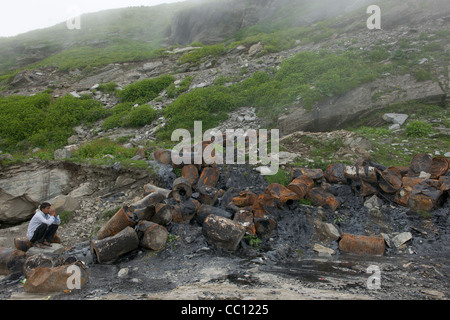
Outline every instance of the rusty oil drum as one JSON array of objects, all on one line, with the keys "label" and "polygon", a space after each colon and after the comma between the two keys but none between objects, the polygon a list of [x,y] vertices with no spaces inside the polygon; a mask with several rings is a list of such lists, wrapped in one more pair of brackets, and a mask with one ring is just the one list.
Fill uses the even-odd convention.
[{"label": "rusty oil drum", "polygon": [[134,227],[137,223],[133,214],[128,209],[126,206],[123,206],[98,232],[97,237],[98,241],[99,240],[116,235],[118,233],[124,229],[129,226]]},{"label": "rusty oil drum", "polygon": [[0,248],[0,275],[7,275],[14,272],[21,272],[27,256],[25,252],[20,250],[16,250],[8,248]]},{"label": "rusty oil drum", "polygon": [[385,251],[385,242],[383,236],[370,236],[358,235],[343,233],[340,241],[339,242],[339,250],[349,253],[353,253],[363,255],[382,255]]}]

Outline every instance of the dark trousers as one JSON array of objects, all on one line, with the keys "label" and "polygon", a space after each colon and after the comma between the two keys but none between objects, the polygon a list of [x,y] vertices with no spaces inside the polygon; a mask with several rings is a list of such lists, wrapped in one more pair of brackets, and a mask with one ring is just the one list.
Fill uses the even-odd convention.
[{"label": "dark trousers", "polygon": [[30,239],[30,242],[34,243],[36,242],[40,243],[44,241],[50,242],[50,241],[54,236],[55,235],[58,228],[58,225],[53,224],[49,226],[45,224],[41,224],[35,231],[33,235],[32,239]]}]

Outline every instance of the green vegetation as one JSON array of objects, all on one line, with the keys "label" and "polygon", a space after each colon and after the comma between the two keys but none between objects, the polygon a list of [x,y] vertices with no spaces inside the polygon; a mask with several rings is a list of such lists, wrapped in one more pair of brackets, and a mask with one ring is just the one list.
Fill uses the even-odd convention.
[{"label": "green vegetation", "polygon": [[228,118],[227,112],[233,110],[236,106],[236,102],[228,89],[214,86],[206,88],[198,88],[191,91],[180,96],[164,110],[164,115],[169,120],[164,129],[158,133],[158,138],[163,139],[170,140],[172,132],[176,129],[191,129],[193,132],[194,121],[203,121],[203,130],[217,126],[222,121]]},{"label": "green vegetation", "polygon": [[200,64],[203,58],[208,57],[217,57],[225,52],[225,46],[222,44],[219,44],[215,45],[205,46],[194,50],[185,54],[179,59],[179,63],[184,64],[184,63],[188,63],[196,65]]},{"label": "green vegetation", "polygon": [[259,249],[261,247],[262,241],[258,236],[254,235],[246,235],[245,238],[250,246]]},{"label": "green vegetation", "polygon": [[265,179],[268,184],[277,183],[286,186],[290,183],[290,178],[289,180],[290,175],[289,172],[279,169],[277,173],[273,175],[268,175],[264,176]]},{"label": "green vegetation", "polygon": [[[355,124],[354,128],[348,128],[348,130],[354,131],[369,140],[372,146],[371,160],[386,166],[409,166],[413,156],[419,153],[427,153],[434,154],[436,150],[444,153],[450,150],[450,139],[446,136],[442,134],[436,133],[434,128],[430,121],[432,119],[442,119],[442,124],[449,129],[448,122],[450,115],[450,111],[448,107],[443,107],[435,105],[427,105],[416,102],[408,102],[387,107],[368,117]],[[387,128],[387,124],[382,127],[373,127],[369,124],[375,122],[381,115],[388,112],[405,113],[411,115],[403,126],[405,130],[395,134]]]},{"label": "green vegetation", "polygon": [[73,216],[73,212],[69,211],[66,211],[64,212],[59,215],[61,222],[62,225],[66,224],[69,220],[70,221]]},{"label": "green vegetation", "polygon": [[102,124],[102,128],[107,129],[111,129],[119,127],[141,127],[152,123],[157,116],[157,112],[151,106],[147,105],[142,105],[134,108],[134,102],[125,102],[117,105],[111,109],[109,117],[106,118]]},{"label": "green vegetation", "polygon": [[118,85],[114,82],[109,82],[111,83],[104,84],[100,84],[97,89],[97,90],[102,92],[111,94],[115,93],[116,89]]},{"label": "green vegetation", "polygon": [[12,96],[4,98],[0,97],[0,145],[3,150],[10,150],[25,149],[30,146],[47,147],[47,146],[60,147],[67,143],[67,139],[73,132],[73,127],[83,123],[92,123],[106,116],[106,111],[100,102],[88,99],[82,99],[69,96],[53,100],[49,94],[38,94],[30,97],[24,96]]},{"label": "green vegetation", "polygon": [[86,159],[101,159],[108,155],[113,155],[116,160],[131,158],[136,154],[137,148],[132,148],[128,149],[124,147],[118,143],[109,139],[108,137],[104,139],[97,139],[86,143],[81,146],[78,150],[74,152],[73,156],[76,160],[77,158]]},{"label": "green vegetation", "polygon": [[169,123],[159,134],[159,139],[169,139],[172,132],[177,128],[192,129],[194,121],[203,121],[203,130],[214,127],[227,118],[227,112],[243,106],[254,105],[257,109],[258,114],[269,119],[274,119],[284,107],[299,99],[306,108],[310,109],[317,102],[329,97],[342,94],[358,85],[375,79],[380,70],[368,63],[366,58],[359,52],[349,51],[339,54],[322,51],[321,53],[304,52],[284,61],[279,69],[275,74],[259,71],[241,82],[225,88],[223,77],[211,87],[196,89],[181,95],[163,111]]},{"label": "green vegetation", "polygon": [[410,137],[423,137],[427,136],[433,132],[433,129],[431,124],[423,121],[417,120],[416,121],[410,122],[407,125],[405,130],[405,134]]},{"label": "green vegetation", "polygon": [[145,79],[131,84],[116,93],[117,96],[121,102],[131,102],[137,104],[143,104],[152,100],[157,97],[160,92],[165,89],[174,82],[174,77],[169,75],[164,75],[158,78],[150,79]]},{"label": "green vegetation", "polygon": [[131,62],[142,61],[154,58],[161,57],[165,52],[153,45],[144,43],[137,41],[120,39],[113,41],[104,47],[87,46],[77,47],[58,53],[30,66],[31,69],[46,67],[56,67],[60,71],[65,72],[77,69],[91,71],[93,67],[99,67],[112,63]]},{"label": "green vegetation", "polygon": [[187,91],[189,88],[194,78],[194,76],[188,76],[180,82],[178,86],[177,86],[173,83],[167,87],[167,96],[170,98],[174,98]]}]

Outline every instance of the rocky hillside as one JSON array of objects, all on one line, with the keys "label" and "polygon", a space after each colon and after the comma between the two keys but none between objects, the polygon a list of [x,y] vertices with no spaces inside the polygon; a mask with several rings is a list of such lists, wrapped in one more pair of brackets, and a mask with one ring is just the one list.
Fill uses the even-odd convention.
[{"label": "rocky hillside", "polygon": [[[449,68],[450,10],[445,0],[380,1],[382,30],[369,30],[366,25],[368,0],[318,0],[200,0],[147,8],[113,10],[83,16],[80,33],[71,33],[62,25],[0,41],[0,247],[13,248],[13,238],[24,236],[29,220],[38,204],[50,200],[64,221],[57,234],[70,253],[85,262],[91,276],[87,288],[55,297],[59,299],[159,299],[163,298],[234,299],[298,298],[397,299],[441,299],[448,295],[448,249],[449,221],[448,173],[440,172],[442,182],[427,179],[450,157]],[[194,120],[203,121],[203,130],[280,128],[280,169],[276,175],[263,177],[258,166],[219,166],[215,205],[226,211],[232,197],[241,197],[241,191],[261,195],[270,186],[289,186],[296,168],[320,170],[328,175],[312,183],[320,196],[325,189],[338,206],[318,205],[308,197],[269,210],[259,226],[258,234],[241,239],[233,255],[217,250],[204,235],[199,216],[186,215],[166,225],[169,239],[161,252],[139,248],[110,265],[97,264],[89,246],[100,230],[123,205],[140,203],[147,183],[169,190],[184,171],[156,158],[154,151],[175,146],[170,137],[175,128],[192,130]],[[386,256],[354,259],[345,255],[339,242],[343,233],[379,235]],[[407,185],[395,184],[397,192],[391,192],[388,177],[397,182],[404,175],[419,179],[420,193],[436,196],[432,212],[405,205]],[[363,183],[354,177],[336,181],[331,169],[360,163],[365,159],[381,184]],[[23,276],[0,276],[0,298],[21,298]],[[377,264],[383,272],[383,289],[366,291],[367,265]],[[198,189],[191,198],[206,200]],[[175,199],[165,199],[175,209]]]},{"label": "rocky hillside", "polygon": [[[385,150],[385,131],[369,135],[365,129],[355,132],[372,141],[372,145],[365,145],[363,153],[383,162],[395,159],[401,164],[410,163],[413,148],[417,154],[422,146],[430,146],[432,154],[445,154],[449,149],[448,139],[449,117],[447,105],[449,86],[449,11],[442,0],[424,1],[409,0],[407,4],[382,3],[382,30],[368,30],[365,25],[367,17],[365,1],[343,1],[338,9],[329,2],[283,0],[273,1],[230,1],[190,2],[146,8],[130,8],[83,16],[83,27],[80,33],[68,38],[62,25],[3,40],[0,62],[15,57],[16,64],[2,64],[3,71],[20,66],[28,67],[2,77],[2,99],[1,157],[5,164],[36,158],[45,160],[63,158],[70,153],[53,152],[64,147],[72,152],[72,161],[109,165],[119,162],[145,167],[146,162],[132,160],[139,148],[150,154],[154,147],[170,145],[170,130],[184,127],[190,129],[194,120],[203,120],[204,128],[279,128],[283,136],[298,131],[330,131],[344,128],[354,130],[361,126],[375,126],[387,130],[389,124],[381,119],[383,112],[401,111],[410,117],[394,140],[390,151]],[[406,143],[405,126],[412,121],[421,121],[431,126],[430,136],[415,141],[409,150],[396,147]],[[322,166],[333,158],[328,147],[322,143],[322,152],[315,151],[316,156],[303,153],[306,158]],[[112,140],[108,150],[95,155],[88,150],[100,139]],[[156,91],[144,96],[135,93],[145,89],[147,79],[163,85]],[[44,116],[51,125],[28,129],[29,117],[37,119]],[[84,108],[91,108],[89,112],[76,118],[60,107],[69,104],[81,114]],[[301,156],[303,150],[291,145],[284,145],[285,150]],[[159,16],[149,25],[143,23],[150,16]],[[128,41],[137,41],[150,45],[143,47]],[[187,107],[191,108],[188,116],[180,114]],[[347,161],[356,160],[359,154],[347,157]],[[176,43],[180,45],[164,47],[163,43]],[[46,42],[58,49],[47,50]],[[67,118],[67,125],[61,126],[61,119]],[[101,16],[104,23],[94,24]],[[52,34],[45,42],[40,38]]]}]

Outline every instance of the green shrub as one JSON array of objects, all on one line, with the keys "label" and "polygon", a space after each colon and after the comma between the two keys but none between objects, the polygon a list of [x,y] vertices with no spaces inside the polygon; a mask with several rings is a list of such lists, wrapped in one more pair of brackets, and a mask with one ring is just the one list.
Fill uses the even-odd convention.
[{"label": "green shrub", "polygon": [[167,95],[169,98],[173,98],[176,97],[185,92],[188,90],[194,78],[194,76],[188,76],[180,82],[177,88],[175,85],[176,84],[172,84],[168,87],[167,88]]},{"label": "green shrub", "polygon": [[52,145],[55,147],[60,147],[67,143],[67,139],[73,132],[73,127],[82,123],[82,122],[89,123],[96,121],[106,116],[106,111],[100,102],[89,99],[83,99],[67,96],[52,101],[50,94],[36,94],[38,95],[28,97],[24,96],[11,96],[4,98],[0,98],[0,136],[3,147],[10,149],[17,149],[18,145],[23,147],[30,146],[46,147]]},{"label": "green shrub", "polygon": [[205,46],[188,53],[184,54],[179,60],[180,63],[185,64],[183,63],[199,64],[204,57],[216,57],[220,55],[225,52],[225,46],[222,44],[219,44],[215,45]]},{"label": "green shrub", "polygon": [[123,126],[126,127],[141,127],[152,123],[156,117],[156,111],[151,106],[147,105],[143,105],[132,109],[125,117]]},{"label": "green shrub", "polygon": [[264,176],[265,179],[268,184],[277,183],[286,186],[290,183],[290,179],[289,181],[290,176],[288,172],[283,170],[279,169],[277,173],[273,175],[268,175]]},{"label": "green shrub", "polygon": [[114,82],[109,82],[111,83],[104,84],[100,84],[97,89],[98,90],[105,93],[110,93],[110,94],[114,93],[118,85]]},{"label": "green shrub", "polygon": [[418,121],[413,121],[408,123],[405,129],[405,134],[410,137],[423,137],[427,136],[432,133],[433,133],[433,129],[431,124],[428,123],[423,121],[417,120]]},{"label": "green shrub", "polygon": [[112,155],[119,159],[123,159],[130,158],[134,156],[136,152],[136,148],[128,149],[116,142],[115,142],[108,138],[102,138],[85,143],[78,150],[74,152],[73,156],[76,158],[83,159],[91,158],[92,159],[100,159],[107,155]]},{"label": "green shrub", "polygon": [[126,103],[121,103],[112,108],[109,116],[103,121],[102,126],[103,129],[111,129],[119,127],[141,127],[152,123],[157,116],[157,112],[150,105],[145,105],[134,107],[135,104],[131,102],[124,102]]},{"label": "green shrub", "polygon": [[143,104],[152,100],[159,95],[160,92],[165,89],[174,82],[174,77],[170,75],[164,75],[157,78],[149,79],[145,79],[131,84],[127,86],[122,90],[117,92],[117,96],[121,102],[131,102],[139,104]]},{"label": "green shrub", "polygon": [[209,87],[207,88],[198,88],[180,96],[172,103],[165,108],[164,114],[168,121],[165,127],[158,134],[160,139],[170,139],[172,132],[176,129],[187,129],[193,131],[194,121],[203,121],[203,131],[217,126],[220,122],[228,118],[227,112],[236,108],[236,100],[228,88],[218,87]]}]

